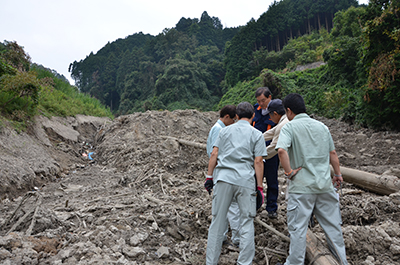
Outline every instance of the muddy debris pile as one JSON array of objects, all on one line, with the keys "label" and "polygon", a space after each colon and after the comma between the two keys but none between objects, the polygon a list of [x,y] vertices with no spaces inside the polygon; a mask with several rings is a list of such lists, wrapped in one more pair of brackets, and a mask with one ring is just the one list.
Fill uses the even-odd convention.
[{"label": "muddy debris pile", "polygon": [[[50,164],[43,164],[45,171],[54,164],[56,174],[40,182],[34,182],[39,170],[21,176],[11,168],[13,163],[0,163],[1,179],[5,176],[4,172],[11,171],[16,178],[8,178],[27,190],[14,190],[1,198],[0,209],[0,264],[204,264],[208,229],[211,219],[211,198],[203,186],[208,160],[204,146],[209,130],[218,118],[218,112],[201,112],[194,110],[152,111],[121,116],[112,121],[83,116],[78,118],[64,120],[40,121],[33,133],[14,136],[13,131],[3,129],[0,134],[0,157],[25,165],[17,159],[20,154],[9,141],[17,137],[40,151],[36,158]],[[400,194],[380,195],[350,183],[344,183],[340,196],[344,238],[350,264],[400,264]],[[342,166],[361,170],[380,175],[384,173],[391,176],[400,177],[400,138],[398,133],[373,131],[348,125],[339,121],[315,117],[323,122],[330,128]],[[255,221],[255,234],[256,252],[254,264],[273,264],[284,261],[288,253],[289,243],[259,223]],[[279,173],[280,189],[278,219],[268,219],[266,210],[260,209],[257,215],[259,220],[287,236],[285,195],[286,185],[282,169]],[[240,250],[232,245],[227,244],[223,246],[219,264],[234,264]],[[312,230],[322,245],[327,244],[322,230],[317,223]],[[30,170],[29,163],[37,168],[35,157],[23,157],[30,162],[24,166]],[[177,139],[199,144],[194,146],[183,144]],[[89,151],[93,154],[92,161],[82,154]],[[51,127],[65,125],[64,131]]]}]

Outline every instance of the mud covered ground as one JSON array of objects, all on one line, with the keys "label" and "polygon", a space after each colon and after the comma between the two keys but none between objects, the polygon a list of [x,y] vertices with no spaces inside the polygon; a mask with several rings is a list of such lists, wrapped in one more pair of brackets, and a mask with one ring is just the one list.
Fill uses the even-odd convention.
[{"label": "mud covered ground", "polygon": [[[58,119],[38,118],[29,133],[18,133],[6,126],[1,127],[0,140],[0,189],[1,193],[0,212],[0,264],[204,264],[208,227],[211,220],[211,198],[203,187],[208,160],[204,147],[209,130],[218,118],[218,112],[183,111],[165,112],[152,111],[117,117],[114,121],[89,117]],[[398,193],[385,196],[373,193],[349,183],[344,183],[340,199],[345,243],[350,264],[400,264],[400,197]],[[400,138],[398,133],[384,131],[380,132],[354,127],[341,122],[316,117],[330,128],[342,166],[361,170],[383,176],[400,177]],[[256,255],[253,264],[273,264],[284,261],[288,251],[288,244],[277,235],[256,222],[255,229]],[[270,221],[265,211],[260,210],[257,215],[260,220],[284,234],[288,235],[286,224],[285,183],[282,170],[280,170],[279,217]],[[239,249],[224,244],[219,264],[235,264]],[[317,223],[312,231],[325,245],[325,236]],[[199,143],[198,147],[179,143],[176,139]],[[85,155],[89,152],[93,152],[91,161]]]}]

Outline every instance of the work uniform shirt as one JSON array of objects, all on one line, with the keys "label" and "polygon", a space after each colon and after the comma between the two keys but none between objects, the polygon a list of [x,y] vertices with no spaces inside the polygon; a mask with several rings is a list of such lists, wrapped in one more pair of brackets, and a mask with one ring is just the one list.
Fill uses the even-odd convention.
[{"label": "work uniform shirt", "polygon": [[214,171],[214,182],[223,181],[231,184],[253,189],[255,189],[255,180],[254,176],[255,172],[254,167],[254,163],[255,157],[267,155],[265,142],[262,133],[258,130],[254,128],[246,120],[239,120],[238,122],[221,130],[215,143],[214,146],[219,148],[217,160],[217,165]]},{"label": "work uniform shirt", "polygon": [[221,129],[226,127],[226,125],[219,119],[213,126],[210,131],[207,140],[207,144],[206,148],[208,156],[210,157],[214,146],[214,144],[218,136]]},{"label": "work uniform shirt", "polygon": [[291,168],[294,169],[301,167],[303,168],[293,177],[289,186],[289,193],[319,194],[333,191],[333,187],[330,172],[330,151],[335,150],[333,140],[328,128],[323,123],[311,118],[305,112],[297,115],[288,123],[282,127],[276,147],[276,150],[282,148],[287,151],[289,155]]},{"label": "work uniform shirt", "polygon": [[263,158],[265,159],[269,159],[277,155],[277,150],[275,149],[279,136],[281,130],[284,125],[290,121],[286,118],[286,114],[285,114],[283,115],[282,115],[277,125],[271,129],[263,133],[263,134],[265,141],[269,141],[272,140],[272,142],[267,146],[267,150],[268,156]]}]

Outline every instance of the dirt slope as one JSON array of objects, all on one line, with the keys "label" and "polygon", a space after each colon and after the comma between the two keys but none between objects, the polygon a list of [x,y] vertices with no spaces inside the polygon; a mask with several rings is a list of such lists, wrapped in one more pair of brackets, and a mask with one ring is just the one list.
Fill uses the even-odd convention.
[{"label": "dirt slope", "polygon": [[[211,210],[211,198],[203,188],[204,176],[208,161],[205,149],[180,144],[174,138],[205,144],[208,132],[219,116],[217,112],[184,111],[164,112],[151,111],[119,117],[113,121],[91,117],[80,116],[66,119],[38,117],[30,134],[17,133],[6,126],[1,127],[0,140],[0,189],[1,193],[0,214],[0,264],[204,264],[206,242]],[[346,182],[341,199],[341,207],[346,248],[350,264],[400,264],[400,202],[398,194],[388,196],[376,195]],[[319,118],[330,128],[342,166],[359,169],[377,174],[387,173],[400,177],[400,138],[398,133],[372,131],[353,127],[338,121]],[[256,256],[253,264],[273,264],[284,259],[288,251],[288,244],[256,222]],[[269,220],[264,210],[257,214],[262,221],[287,235],[284,193],[286,186],[280,171],[279,219]],[[231,246],[224,246],[219,264],[234,264],[239,251]],[[312,230],[321,241],[326,242],[318,223]],[[81,154],[93,152],[91,160]]]}]

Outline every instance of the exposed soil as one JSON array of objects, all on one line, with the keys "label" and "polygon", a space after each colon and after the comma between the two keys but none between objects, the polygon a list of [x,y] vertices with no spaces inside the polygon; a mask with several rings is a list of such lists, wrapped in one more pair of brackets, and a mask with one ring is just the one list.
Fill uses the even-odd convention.
[{"label": "exposed soil", "polygon": [[[18,133],[3,122],[0,128],[0,264],[204,264],[208,229],[211,219],[211,198],[203,187],[208,158],[202,144],[206,143],[208,131],[218,118],[218,112],[200,112],[193,110],[171,111],[151,111],[119,117],[112,121],[108,119],[82,116],[67,119],[38,117],[28,133]],[[349,264],[400,264],[400,193],[383,196],[349,183],[344,183],[340,200],[344,234]],[[379,132],[352,126],[339,121],[316,117],[330,128],[342,166],[356,169],[392,178],[400,178],[400,133],[383,131]],[[277,235],[256,222],[255,227],[256,256],[253,264],[274,264],[285,260],[289,244]],[[288,235],[286,223],[285,180],[280,169],[279,217],[273,220],[268,219],[266,211],[258,210],[259,219],[284,234]],[[239,249],[224,244],[219,264],[235,264]],[[312,231],[325,245],[325,236],[317,223]],[[180,143],[177,139],[199,143],[198,148]]]}]

